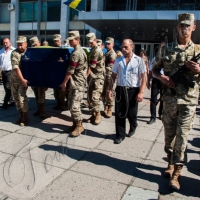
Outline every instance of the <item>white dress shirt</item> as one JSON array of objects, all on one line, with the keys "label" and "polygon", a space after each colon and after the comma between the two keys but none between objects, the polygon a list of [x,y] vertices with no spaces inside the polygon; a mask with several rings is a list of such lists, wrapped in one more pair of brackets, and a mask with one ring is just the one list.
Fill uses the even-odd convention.
[{"label": "white dress shirt", "polygon": [[113,72],[118,75],[117,82],[117,86],[137,87],[140,87],[141,81],[141,74],[146,72],[146,69],[144,61],[138,56],[134,54],[133,55],[128,63],[126,66],[126,61],[124,56],[120,57],[116,60],[112,69],[112,73]]},{"label": "white dress shirt", "polygon": [[8,50],[6,53],[5,48],[2,48],[0,51],[0,67],[2,70],[3,71],[7,71],[12,70],[11,59],[11,53],[15,48],[11,46],[9,50]]}]

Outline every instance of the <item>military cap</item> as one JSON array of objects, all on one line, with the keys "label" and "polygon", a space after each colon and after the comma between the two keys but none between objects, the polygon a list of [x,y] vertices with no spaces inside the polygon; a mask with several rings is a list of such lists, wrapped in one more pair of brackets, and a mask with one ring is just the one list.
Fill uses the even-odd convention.
[{"label": "military cap", "polygon": [[106,39],[106,43],[114,43],[114,38],[110,37],[107,37]]},{"label": "military cap", "polygon": [[37,37],[35,36],[34,38],[33,36],[30,40],[31,46],[32,46],[36,45],[39,41]]},{"label": "military cap", "polygon": [[183,14],[179,14],[178,17],[178,23],[180,24],[184,24],[191,25],[193,23],[195,19],[194,14],[190,13],[181,13]]},{"label": "military cap", "polygon": [[27,38],[24,36],[18,36],[17,39],[16,43],[20,43],[27,42]]},{"label": "military cap", "polygon": [[43,41],[43,47],[44,45],[48,46],[48,44],[49,46],[48,41]]},{"label": "military cap", "polygon": [[96,38],[95,34],[93,33],[88,33],[86,36],[88,42],[93,42]]},{"label": "military cap", "polygon": [[68,38],[66,39],[71,40],[73,40],[75,38],[79,38],[80,36],[79,31],[69,31],[68,34]]},{"label": "military cap", "polygon": [[102,43],[102,40],[101,39],[97,39],[97,44],[99,47]]},{"label": "military cap", "polygon": [[60,34],[56,34],[53,36],[53,40],[60,40],[61,39],[61,35]]}]

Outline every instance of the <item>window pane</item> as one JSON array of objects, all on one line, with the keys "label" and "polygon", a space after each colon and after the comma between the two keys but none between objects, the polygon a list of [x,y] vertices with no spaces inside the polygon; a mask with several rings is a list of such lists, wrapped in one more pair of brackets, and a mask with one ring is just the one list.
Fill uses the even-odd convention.
[{"label": "window pane", "polygon": [[7,6],[8,8],[8,4],[0,4],[0,23],[9,23],[10,21],[10,11],[8,11]]},{"label": "window pane", "polygon": [[19,3],[19,22],[32,22],[33,18],[34,18],[33,13],[33,3],[31,2],[27,3]]},{"label": "window pane", "polygon": [[46,21],[47,17],[47,2],[42,2],[42,10],[41,17],[41,21]]},{"label": "window pane", "polygon": [[47,4],[47,21],[60,21],[60,17],[61,3],[60,1],[48,1]]}]

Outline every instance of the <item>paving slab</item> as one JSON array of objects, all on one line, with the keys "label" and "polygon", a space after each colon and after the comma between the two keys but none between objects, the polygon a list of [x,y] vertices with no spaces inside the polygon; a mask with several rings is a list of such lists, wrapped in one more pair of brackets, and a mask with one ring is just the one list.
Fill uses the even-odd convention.
[{"label": "paving slab", "polygon": [[117,182],[98,178],[83,174],[78,173],[76,172],[68,171],[64,173],[64,174],[41,193],[36,197],[35,196],[34,200],[59,200],[64,199],[77,200],[87,200],[85,199],[92,200],[120,200],[123,193],[127,187],[126,185],[117,183]]},{"label": "paving slab", "polygon": [[155,200],[158,199],[159,193],[154,191],[148,190],[144,190],[144,189],[131,186],[127,189],[127,190],[125,194],[122,199],[123,200],[131,200],[136,199],[140,200],[155,199]]},{"label": "paving slab", "polygon": [[142,159],[138,158],[135,158],[115,153],[108,152],[97,150],[93,151],[88,154],[77,163],[76,164],[71,170],[75,171],[93,176],[98,177],[109,180],[116,181],[119,183],[129,184],[137,169],[137,167],[140,163]]},{"label": "paving slab", "polygon": [[65,141],[67,137],[69,141],[69,142],[73,143],[73,145],[90,149],[93,149],[96,148],[107,136],[108,138],[107,134],[102,133],[85,129],[85,132],[83,133],[78,137],[74,138],[68,137],[69,135],[69,133],[60,134],[60,135],[52,139],[54,141],[60,142],[61,141]]},{"label": "paving slab", "polygon": [[0,183],[1,181],[0,187],[0,191],[3,191],[4,194],[11,198],[14,198],[22,200],[27,200],[34,197],[36,195],[43,191],[49,184],[60,175],[61,175],[64,170],[59,168],[54,167],[47,173],[42,163],[38,163],[32,160],[16,157],[15,158],[12,163],[6,162],[5,164],[1,164],[0,167]]},{"label": "paving slab", "polygon": [[[83,156],[89,152],[88,149],[83,148],[70,144],[72,143],[68,144],[64,143],[67,141],[57,142],[49,141],[31,150],[31,156],[32,160],[39,162],[43,164],[47,171],[51,171],[52,167],[56,167],[64,169],[68,169],[69,168],[75,163],[80,160]],[[24,153],[20,156],[27,159],[30,159],[30,156],[26,154],[28,153]]]},{"label": "paving slab", "polygon": [[155,141],[155,140],[157,137],[159,133],[157,129],[146,127],[142,126],[138,126],[136,130],[136,131],[132,137],[133,138],[141,139],[142,140]]},{"label": "paving slab", "polygon": [[64,132],[64,130],[65,126],[58,124],[47,123],[48,122],[44,122],[46,121],[35,124],[31,126],[24,127],[24,128],[17,131],[15,132],[22,134],[33,136],[40,138],[48,139],[49,140],[58,136]]},{"label": "paving slab", "polygon": [[37,138],[30,137],[32,136],[23,135],[16,133],[12,133],[10,134],[5,136],[1,138],[0,139],[0,151],[3,152],[10,154],[17,154],[19,151],[23,153],[24,151],[28,151],[30,146],[30,150],[31,149],[45,142],[46,141],[45,139],[41,139],[36,137]]},{"label": "paving slab", "polygon": [[97,149],[106,151],[113,152],[125,155],[129,155],[135,157],[145,158],[150,150],[151,146],[152,146],[153,142],[134,138],[126,138],[119,144],[113,144],[113,141],[115,137],[116,136],[112,135],[100,144]]},{"label": "paving slab", "polygon": [[0,138],[11,133],[11,132],[3,130],[0,129]]}]

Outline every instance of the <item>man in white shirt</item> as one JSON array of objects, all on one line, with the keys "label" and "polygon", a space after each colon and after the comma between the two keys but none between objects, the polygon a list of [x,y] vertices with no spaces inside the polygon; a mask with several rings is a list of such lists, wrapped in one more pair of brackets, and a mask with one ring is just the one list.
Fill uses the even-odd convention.
[{"label": "man in white shirt", "polygon": [[[141,102],[143,99],[144,92],[146,85],[146,69],[144,61],[138,56],[133,53],[134,44],[131,39],[125,39],[122,44],[122,50],[123,56],[116,60],[112,69],[112,83],[114,83],[117,75],[118,76],[117,83],[115,102],[115,115],[116,137],[114,143],[118,144],[122,142],[126,135],[126,116],[128,119],[130,124],[130,128],[129,132],[127,136],[130,137],[134,134],[137,126],[137,122],[138,102]],[[111,84],[109,95],[110,99],[112,96],[112,89],[113,85]]]},{"label": "man in white shirt", "polygon": [[11,95],[10,78],[12,68],[11,61],[11,53],[15,48],[11,46],[11,43],[9,38],[4,38],[3,41],[3,46],[4,46],[0,51],[0,67],[2,71],[2,79],[5,92],[4,102],[2,106],[3,109],[7,109],[8,105],[9,100],[10,102]]}]

